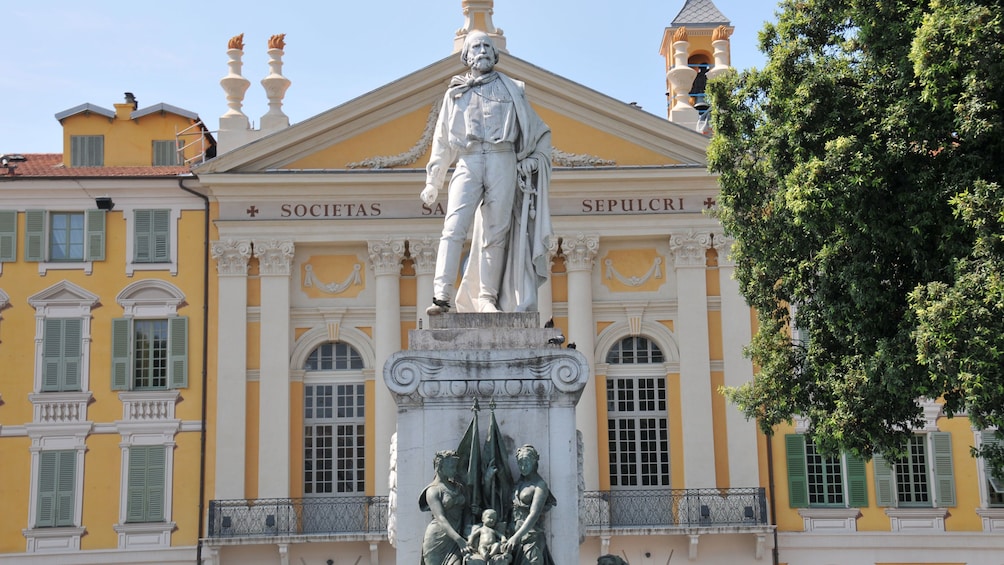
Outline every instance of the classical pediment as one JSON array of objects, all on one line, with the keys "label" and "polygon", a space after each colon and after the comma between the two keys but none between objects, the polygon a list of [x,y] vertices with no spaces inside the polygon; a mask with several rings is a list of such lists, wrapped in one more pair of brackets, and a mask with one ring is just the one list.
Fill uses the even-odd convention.
[{"label": "classical pediment", "polygon": [[[228,152],[194,169],[201,176],[226,173],[348,171],[379,171],[391,169],[423,169],[428,159],[432,124],[450,78],[464,71],[458,56],[452,55],[425,68],[318,115]],[[504,55],[497,68],[512,77],[525,83],[530,101],[552,130],[556,167],[635,167],[685,165],[704,166],[707,137],[549,72],[515,57]]]}]

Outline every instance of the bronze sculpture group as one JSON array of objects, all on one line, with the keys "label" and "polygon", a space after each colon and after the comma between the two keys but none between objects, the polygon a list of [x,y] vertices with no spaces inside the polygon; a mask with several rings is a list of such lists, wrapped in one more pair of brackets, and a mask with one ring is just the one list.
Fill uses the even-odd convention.
[{"label": "bronze sculpture group", "polygon": [[[532,445],[524,445],[517,450],[516,458],[520,476],[513,487],[509,501],[500,508],[481,508],[476,501],[483,497],[467,495],[473,490],[494,488],[489,483],[498,479],[498,475],[509,473],[492,463],[493,470],[482,469],[482,485],[466,485],[459,475],[462,467],[461,454],[452,450],[438,452],[434,457],[435,478],[422,492],[419,501],[420,509],[432,512],[432,520],[426,530],[422,548],[422,565],[552,565],[553,561],[547,548],[543,519],[545,512],[557,503],[546,482],[538,473],[539,454]],[[500,516],[511,516],[512,523],[498,521]],[[481,519],[481,523],[473,523],[476,517]],[[484,497],[489,502],[493,497]]]}]

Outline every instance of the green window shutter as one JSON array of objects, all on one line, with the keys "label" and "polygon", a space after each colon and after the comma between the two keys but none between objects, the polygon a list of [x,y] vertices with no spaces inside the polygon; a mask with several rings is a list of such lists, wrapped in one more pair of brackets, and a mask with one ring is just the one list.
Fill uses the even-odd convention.
[{"label": "green window shutter", "polygon": [[42,392],[67,391],[79,391],[82,347],[82,320],[75,318],[66,319],[50,318],[44,322]]},{"label": "green window shutter", "polygon": [[63,343],[63,365],[64,371],[62,387],[62,391],[81,391],[81,386],[80,376],[81,372],[82,348],[82,320],[78,318],[72,318],[64,320]]},{"label": "green window shutter", "polygon": [[0,262],[12,262],[16,261],[17,232],[17,210],[0,210]]},{"label": "green window shutter", "polygon": [[45,260],[45,249],[44,245],[45,239],[46,212],[42,210],[27,210],[26,215],[25,260],[31,262],[40,262]]},{"label": "green window shutter", "polygon": [[188,317],[173,317],[168,319],[168,338],[169,342],[168,377],[169,387],[174,389],[187,388],[188,384],[187,375],[188,361],[187,357],[188,347]]},{"label": "green window shutter", "polygon": [[131,331],[132,327],[131,320],[126,318],[112,319],[112,365],[111,386],[112,390],[129,390],[130,386],[131,366]]},{"label": "green window shutter", "polygon": [[848,503],[850,507],[855,507],[860,508],[869,506],[867,485],[866,466],[862,458],[847,454],[846,459],[846,467],[848,490]]},{"label": "green window shutter", "polygon": [[76,452],[72,450],[58,452],[57,497],[56,526],[74,526],[75,488],[75,468]]},{"label": "green window shutter", "polygon": [[789,499],[790,508],[803,508],[808,507],[808,484],[805,449],[805,437],[800,434],[787,434],[785,438]]},{"label": "green window shutter", "polygon": [[61,390],[61,384],[64,367],[63,363],[64,327],[64,319],[49,318],[44,321],[43,332],[43,370],[41,392],[53,392]]},{"label": "green window shutter", "polygon": [[933,453],[933,466],[935,479],[936,497],[936,502],[939,507],[956,507],[956,500],[954,484],[954,471],[952,453],[951,434],[947,432],[930,432],[930,436]]},{"label": "green window shutter", "polygon": [[57,490],[56,486],[57,468],[57,457],[59,452],[53,451],[43,451],[39,453],[37,507],[35,527],[55,527]]},{"label": "green window shutter", "polygon": [[888,461],[880,454],[876,453],[873,458],[873,462],[875,478],[876,496],[876,504],[881,507],[893,507],[897,506],[897,498],[894,475],[894,470]]},{"label": "green window shutter", "polygon": [[151,522],[164,521],[164,504],[166,469],[166,448],[162,446],[140,446],[130,448],[129,453],[128,483],[127,492],[127,522]]},{"label": "green window shutter", "polygon": [[152,220],[153,254],[152,261],[161,263],[170,261],[170,210],[154,210]]},{"label": "green window shutter", "polygon": [[86,211],[86,247],[85,260],[92,261],[104,261],[105,255],[106,211],[98,209],[91,209]]},{"label": "green window shutter", "polygon": [[135,210],[134,241],[134,262],[150,262],[153,255],[151,234],[152,228],[152,210]]},{"label": "green window shutter", "polygon": [[148,453],[146,478],[147,484],[147,521],[155,522],[164,521],[164,515],[166,472],[166,447],[158,446],[151,446]]}]

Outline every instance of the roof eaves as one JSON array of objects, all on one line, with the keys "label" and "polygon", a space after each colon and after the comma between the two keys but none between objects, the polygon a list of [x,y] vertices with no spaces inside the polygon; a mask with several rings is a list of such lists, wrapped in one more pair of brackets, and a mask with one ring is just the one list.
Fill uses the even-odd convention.
[{"label": "roof eaves", "polygon": [[66,118],[77,114],[89,112],[101,115],[111,119],[115,118],[115,111],[111,110],[89,103],[85,103],[55,114],[55,118],[60,122]]}]

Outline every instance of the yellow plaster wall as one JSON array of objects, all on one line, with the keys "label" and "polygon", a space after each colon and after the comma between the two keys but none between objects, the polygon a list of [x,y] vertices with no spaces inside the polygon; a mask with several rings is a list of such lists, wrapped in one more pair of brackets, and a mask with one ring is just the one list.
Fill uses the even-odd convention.
[{"label": "yellow plaster wall", "polygon": [[[320,282],[326,285],[335,284],[339,285],[350,279],[353,275],[356,265],[360,266],[358,273],[358,283],[354,282],[343,291],[336,296],[340,298],[356,298],[366,287],[367,270],[364,263],[355,255],[319,255],[307,257],[300,267],[301,281],[307,281],[307,266],[309,265],[315,276]],[[300,291],[309,298],[316,299],[327,299],[332,298],[333,294],[325,292],[316,286],[301,285]],[[260,279],[255,282],[260,283]]]},{"label": "yellow plaster wall", "polygon": [[260,333],[261,329],[260,322],[248,322],[247,327],[246,365],[248,370],[256,370],[260,368]]},{"label": "yellow plaster wall", "polygon": [[[366,443],[364,451],[366,461],[371,462],[376,461],[376,423],[375,414],[376,410],[368,409],[365,413],[365,439]],[[367,465],[365,471],[366,496],[374,496],[376,493],[376,474],[375,465]],[[365,406],[376,406],[376,382],[373,378],[365,381]]]},{"label": "yellow plaster wall", "polygon": [[304,424],[304,385],[302,381],[292,381],[290,385],[290,451],[289,455],[290,489],[290,497],[295,498],[303,497]]},{"label": "yellow plaster wall", "polygon": [[682,489],[686,487],[685,480],[684,458],[683,437],[682,396],[679,372],[667,375],[668,413],[670,440],[671,483],[673,489]]},{"label": "yellow plaster wall", "polygon": [[[3,501],[3,509],[0,520],[0,553],[16,553],[25,551],[26,541],[20,530],[27,527],[28,508],[30,494],[29,490],[31,465],[30,450],[31,440],[26,437],[4,437],[0,443],[0,466],[3,480],[0,480],[0,501]],[[5,323],[7,310],[4,314],[4,320],[0,322],[0,327]],[[16,379],[4,379],[5,384]],[[5,385],[4,396],[8,393]],[[5,415],[2,422],[7,423]],[[2,407],[6,410],[8,403]]]},{"label": "yellow plaster wall", "polygon": [[727,403],[725,397],[717,391],[724,385],[724,373],[720,371],[712,371],[711,375],[712,401],[712,415],[716,476],[716,485],[723,487],[730,487],[728,440],[726,418]]},{"label": "yellow plaster wall", "polygon": [[87,550],[117,547],[117,535],[111,526],[118,522],[120,497],[122,455],[119,445],[122,437],[118,434],[93,434],[87,438],[87,451],[84,457],[84,493],[82,509],[82,525],[87,527],[87,535],[81,538],[81,549]]},{"label": "yellow plaster wall", "polygon": [[260,395],[259,381],[248,381],[247,386],[246,422],[245,435],[246,454],[245,483],[245,498],[250,499],[257,498],[258,488],[258,468],[259,446],[258,439],[260,423],[259,411]]}]

